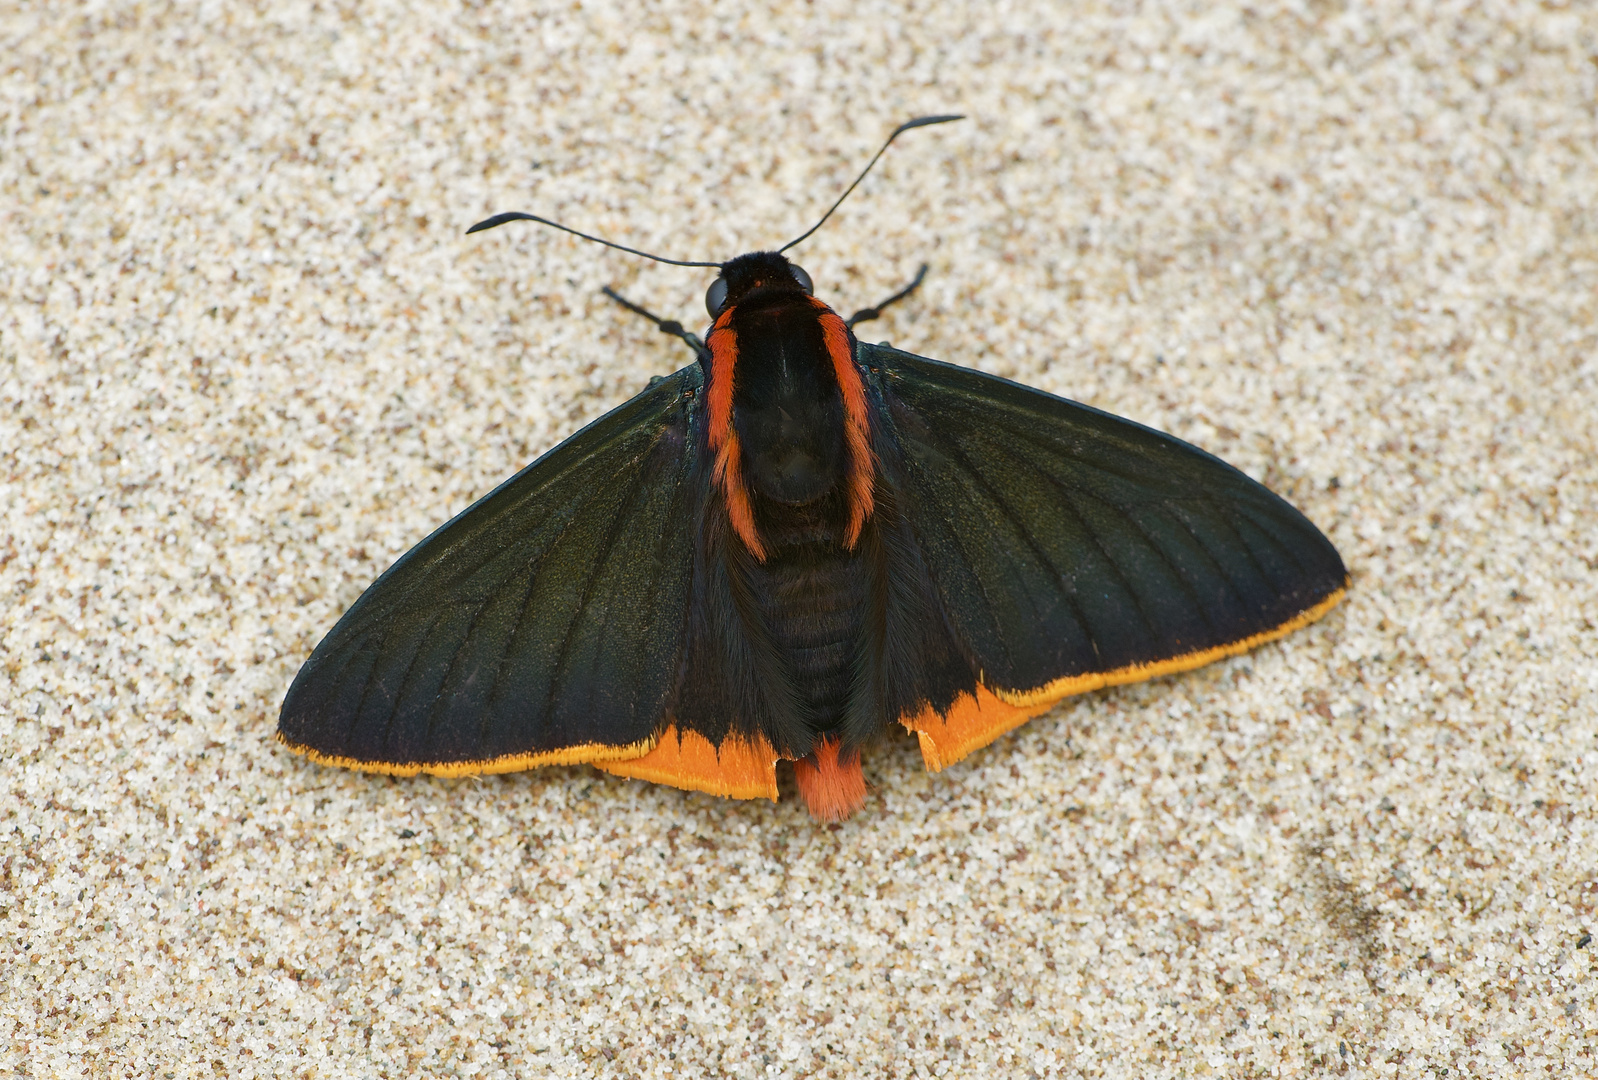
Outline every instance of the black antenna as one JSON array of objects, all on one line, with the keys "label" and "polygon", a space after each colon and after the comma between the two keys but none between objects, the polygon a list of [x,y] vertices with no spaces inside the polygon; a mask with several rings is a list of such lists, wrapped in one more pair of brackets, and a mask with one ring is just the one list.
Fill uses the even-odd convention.
[{"label": "black antenna", "polygon": [[822,226],[871,170],[895,139],[904,132],[914,128],[934,125],[963,119],[964,115],[935,115],[916,118],[902,124],[892,132],[883,145],[859,175],[819,220],[806,232],[777,250],[779,254],[791,248],[806,239]]},{"label": "black antenna", "polygon": [[[467,235],[490,229],[511,221],[528,220],[549,226],[586,240],[665,264],[680,266],[721,268],[724,263],[713,261],[693,261],[673,259],[649,253],[585,233],[540,216],[521,212],[508,212],[495,215],[476,224],[467,230]],[[810,229],[778,250],[780,254],[803,241],[820,228],[870,171],[886,150],[899,135],[911,129],[964,119],[964,115],[937,115],[915,118],[902,124],[894,130],[866,167],[820,219]]]},{"label": "black antenna", "polygon": [[691,267],[712,267],[720,269],[721,262],[676,260],[652,254],[581,232],[540,216],[518,212],[507,212],[495,215],[474,225],[467,230],[467,235],[493,228],[510,221],[527,220],[538,222],[590,241],[666,264]]}]

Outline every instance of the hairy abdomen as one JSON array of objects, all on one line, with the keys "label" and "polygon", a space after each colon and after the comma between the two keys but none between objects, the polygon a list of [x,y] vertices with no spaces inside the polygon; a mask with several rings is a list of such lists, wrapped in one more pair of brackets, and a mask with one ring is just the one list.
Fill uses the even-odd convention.
[{"label": "hairy abdomen", "polygon": [[810,726],[819,733],[840,728],[854,685],[869,586],[863,561],[850,552],[841,551],[828,542],[802,544],[781,550],[757,571],[760,603],[768,633],[788,664],[791,683]]}]

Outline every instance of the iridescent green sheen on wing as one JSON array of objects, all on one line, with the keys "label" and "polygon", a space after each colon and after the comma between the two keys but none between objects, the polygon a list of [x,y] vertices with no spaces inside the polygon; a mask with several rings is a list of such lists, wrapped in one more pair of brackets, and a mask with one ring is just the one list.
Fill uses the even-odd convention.
[{"label": "iridescent green sheen on wing", "polygon": [[1329,540],[1296,509],[1233,467],[1187,443],[1127,420],[995,377],[884,347],[861,344],[858,355],[879,397],[904,469],[906,510],[955,631],[981,664],[983,684],[996,691],[1029,692],[1068,677],[1144,666],[1241,642],[1286,625],[1346,587],[1347,571]]},{"label": "iridescent green sheen on wing", "polygon": [[697,363],[653,384],[640,395],[578,432],[433,533],[391,567],[356,601],[300,670],[283,704],[279,739],[320,759],[358,767],[461,766],[539,758],[585,747],[644,749],[663,726],[681,655],[694,547],[692,407],[703,386]]}]

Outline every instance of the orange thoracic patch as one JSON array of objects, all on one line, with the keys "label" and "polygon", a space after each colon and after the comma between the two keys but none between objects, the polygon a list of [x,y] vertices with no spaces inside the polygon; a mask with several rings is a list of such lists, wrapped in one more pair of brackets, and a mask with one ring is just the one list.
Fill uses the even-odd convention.
[{"label": "orange thoracic patch", "polygon": [[733,527],[750,552],[758,561],[765,561],[767,553],[756,528],[748,491],[742,476],[742,451],[733,419],[733,402],[738,351],[736,332],[730,324],[734,308],[728,307],[716,321],[706,341],[712,353],[711,378],[707,398],[709,413],[709,446],[714,457],[712,480],[722,490]]},{"label": "orange thoracic patch", "polygon": [[846,438],[851,458],[849,482],[850,523],[845,539],[846,546],[853,548],[873,510],[873,492],[876,464],[871,451],[870,418],[862,379],[855,363],[848,330],[843,320],[825,304],[812,298],[812,303],[818,311],[825,343],[840,390],[847,420]]},{"label": "orange thoracic patch", "polygon": [[775,770],[777,755],[763,738],[747,739],[737,735],[728,735],[718,747],[694,730],[680,731],[674,724],[666,729],[652,750],[642,756],[623,761],[594,761],[595,766],[610,773],[733,798],[765,798],[776,801],[778,797]]}]

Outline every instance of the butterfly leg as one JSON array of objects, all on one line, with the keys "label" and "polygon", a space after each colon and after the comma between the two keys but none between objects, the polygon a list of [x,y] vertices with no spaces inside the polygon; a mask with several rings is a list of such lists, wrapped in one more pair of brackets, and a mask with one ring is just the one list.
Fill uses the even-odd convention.
[{"label": "butterfly leg", "polygon": [[661,332],[681,339],[692,348],[701,361],[708,361],[710,356],[708,348],[698,336],[685,330],[681,323],[674,320],[664,320],[638,305],[626,299],[607,286],[601,290],[605,295],[629,310],[653,322]]},{"label": "butterfly leg", "polygon": [[919,287],[928,271],[928,264],[922,264],[911,283],[879,304],[856,311],[847,321],[847,325],[852,328],[858,323],[877,319],[887,307],[907,297]]}]

